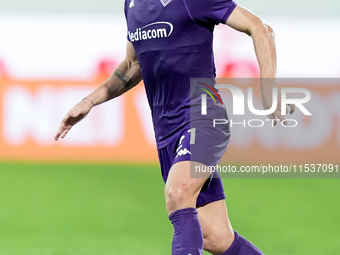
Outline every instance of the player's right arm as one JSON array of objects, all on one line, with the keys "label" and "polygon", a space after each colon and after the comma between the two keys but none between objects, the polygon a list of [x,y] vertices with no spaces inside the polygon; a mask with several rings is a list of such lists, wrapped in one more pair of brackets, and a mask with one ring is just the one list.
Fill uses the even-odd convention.
[{"label": "player's right arm", "polygon": [[64,138],[72,127],[81,120],[87,116],[91,109],[95,106],[110,100],[121,95],[129,90],[138,84],[142,79],[141,71],[140,68],[136,53],[133,46],[130,42],[127,42],[126,52],[126,56],[124,60],[120,63],[116,69],[105,82],[71,109],[63,119],[55,136],[56,142],[60,137]]}]

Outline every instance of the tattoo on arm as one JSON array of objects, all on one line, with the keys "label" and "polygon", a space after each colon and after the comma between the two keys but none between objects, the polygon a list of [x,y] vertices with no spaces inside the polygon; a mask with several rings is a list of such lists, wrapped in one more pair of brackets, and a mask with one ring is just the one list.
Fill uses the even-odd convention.
[{"label": "tattoo on arm", "polygon": [[118,69],[117,68],[114,72],[114,74],[122,83],[126,89],[129,89],[133,82],[132,81],[125,73]]}]

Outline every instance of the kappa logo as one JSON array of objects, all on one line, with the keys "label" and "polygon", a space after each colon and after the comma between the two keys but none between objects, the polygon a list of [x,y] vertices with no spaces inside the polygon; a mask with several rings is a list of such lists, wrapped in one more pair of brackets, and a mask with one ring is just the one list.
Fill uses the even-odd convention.
[{"label": "kappa logo", "polygon": [[183,135],[180,139],[178,149],[177,147],[176,154],[176,158],[180,156],[183,156],[189,154],[191,155],[192,154],[187,148],[183,148],[183,145],[181,144],[183,140],[185,137],[185,135]]},{"label": "kappa logo", "polygon": [[130,5],[129,3],[129,8],[135,7],[135,5],[134,0],[131,0]]},{"label": "kappa logo", "polygon": [[191,155],[192,153],[186,148],[182,149],[177,152],[176,158],[179,156],[183,156],[189,154]]},{"label": "kappa logo", "polygon": [[160,0],[161,4],[162,2],[163,7],[165,7],[173,0]]}]

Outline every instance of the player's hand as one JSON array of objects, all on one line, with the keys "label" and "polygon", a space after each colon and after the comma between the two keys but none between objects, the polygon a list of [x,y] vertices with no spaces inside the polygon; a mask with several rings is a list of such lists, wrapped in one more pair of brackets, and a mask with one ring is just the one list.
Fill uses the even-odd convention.
[{"label": "player's hand", "polygon": [[54,138],[57,141],[60,137],[64,138],[72,127],[77,123],[87,116],[87,115],[90,111],[92,109],[93,105],[91,101],[86,99],[84,99],[80,102],[74,107],[69,111],[62,121],[56,134]]},{"label": "player's hand", "polygon": [[[273,99],[273,88],[277,88],[276,85],[275,79],[261,79],[261,98],[264,109],[267,110],[271,108],[272,107]],[[277,124],[277,120],[278,118],[281,122],[285,120],[285,116],[281,114],[281,94],[280,90],[277,90],[277,105],[275,110],[272,114],[268,115],[268,118],[271,119],[274,126]],[[288,113],[293,114],[295,110],[295,105],[293,104],[288,104],[287,107],[287,111],[285,112],[290,112]],[[290,110],[288,108],[289,106]]]}]

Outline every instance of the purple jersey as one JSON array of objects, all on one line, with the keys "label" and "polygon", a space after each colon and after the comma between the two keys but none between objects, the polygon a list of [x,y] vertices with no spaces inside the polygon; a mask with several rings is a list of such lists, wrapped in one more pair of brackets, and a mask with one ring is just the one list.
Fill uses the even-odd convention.
[{"label": "purple jersey", "polygon": [[190,122],[190,78],[215,78],[215,67],[213,53],[213,32],[215,25],[225,22],[236,6],[232,0],[125,0],[125,12],[128,30],[128,39],[134,46],[140,65],[148,99],[151,109],[158,149],[164,147],[169,143],[168,138],[178,130]]}]

